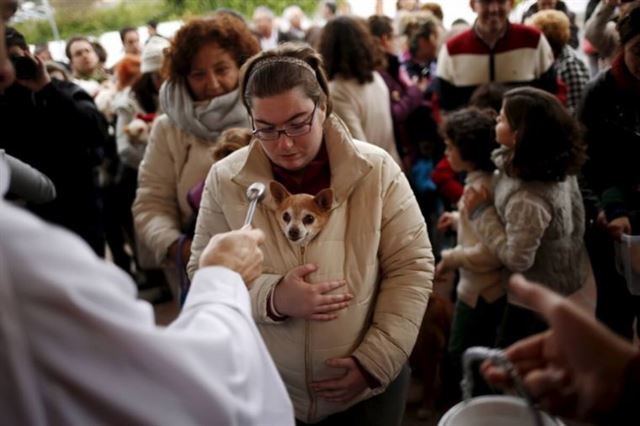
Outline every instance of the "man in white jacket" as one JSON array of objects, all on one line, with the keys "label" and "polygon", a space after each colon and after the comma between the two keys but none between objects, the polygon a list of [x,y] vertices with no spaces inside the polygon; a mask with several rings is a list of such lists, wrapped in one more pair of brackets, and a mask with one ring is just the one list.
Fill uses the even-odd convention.
[{"label": "man in white jacket", "polygon": [[285,388],[252,319],[247,288],[243,285],[261,274],[262,254],[258,246],[264,237],[261,231],[245,229],[228,233],[212,239],[201,257],[200,266],[180,316],[167,328],[155,326],[152,306],[136,298],[136,287],[130,277],[116,267],[98,258],[86,243],[66,230],[48,224],[3,200],[10,180],[6,162],[0,160],[0,375],[0,423],[38,425],[54,424],[77,425],[93,424],[166,425],[294,425],[293,409]]},{"label": "man in white jacket", "polygon": [[[10,181],[7,163],[0,157],[0,378],[0,424],[46,425],[51,424],[78,425],[100,424],[155,425],[294,425],[293,408],[282,381],[252,319],[246,285],[261,274],[263,256],[258,246],[264,237],[260,230],[233,231],[211,240],[201,257],[200,265],[182,312],[176,321],[167,328],[155,326],[152,306],[136,298],[136,286],[128,275],[97,257],[86,243],[67,231],[50,225],[3,200]],[[4,45],[4,38],[0,38],[0,92],[13,83],[15,76]],[[4,21],[16,11],[15,2],[0,0],[0,34],[4,34]]]}]

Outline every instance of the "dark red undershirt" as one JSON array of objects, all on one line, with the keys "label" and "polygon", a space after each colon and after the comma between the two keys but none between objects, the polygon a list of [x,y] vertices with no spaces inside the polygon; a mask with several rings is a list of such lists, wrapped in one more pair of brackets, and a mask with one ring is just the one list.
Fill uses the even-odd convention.
[{"label": "dark red undershirt", "polygon": [[315,195],[321,190],[329,187],[331,183],[331,172],[328,154],[324,142],[323,142],[317,155],[305,168],[299,171],[291,171],[283,168],[273,163],[271,165],[274,179],[283,185],[292,194],[296,194],[305,193]]}]

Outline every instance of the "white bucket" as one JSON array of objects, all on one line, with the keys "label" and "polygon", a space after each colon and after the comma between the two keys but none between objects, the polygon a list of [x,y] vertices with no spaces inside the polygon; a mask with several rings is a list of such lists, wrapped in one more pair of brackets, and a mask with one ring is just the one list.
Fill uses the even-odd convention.
[{"label": "white bucket", "polygon": [[[459,403],[446,412],[439,422],[437,426],[511,426],[515,425],[522,426],[535,425],[535,421],[531,411],[525,400],[513,396],[493,395],[476,397]],[[553,418],[544,412],[540,412],[543,426],[563,426],[563,423]]]},{"label": "white bucket", "polygon": [[621,241],[617,242],[615,247],[616,249],[617,267],[619,272],[624,275],[629,292],[633,295],[640,295],[640,236],[623,234],[621,237]]}]

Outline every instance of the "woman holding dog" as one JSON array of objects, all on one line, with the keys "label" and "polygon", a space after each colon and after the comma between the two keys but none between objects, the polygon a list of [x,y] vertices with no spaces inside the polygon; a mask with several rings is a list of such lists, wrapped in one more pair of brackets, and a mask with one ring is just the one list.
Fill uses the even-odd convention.
[{"label": "woman holding dog", "polygon": [[244,103],[252,119],[254,139],[248,148],[237,151],[212,167],[207,178],[196,229],[189,268],[191,274],[195,271],[200,253],[212,235],[242,226],[247,207],[245,195],[248,186],[254,182],[279,182],[290,194],[307,193],[313,195],[330,186],[333,193],[328,209],[320,212],[326,222],[315,238],[303,246],[292,245],[280,226],[286,219],[274,196],[268,196],[258,207],[252,224],[266,233],[264,272],[252,285],[251,292],[254,317],[293,401],[298,423],[385,425],[401,424],[409,375],[406,360],[415,342],[431,289],[433,258],[425,224],[410,186],[401,170],[388,153],[374,145],[352,139],[346,127],[332,112],[328,84],[319,55],[310,48],[286,44],[253,57],[243,66],[240,85]]},{"label": "woman holding dog", "polygon": [[193,212],[187,201],[187,192],[204,178],[213,162],[210,149],[224,129],[235,127],[250,127],[250,120],[241,103],[238,89],[239,69],[246,60],[260,50],[259,45],[249,29],[242,20],[228,13],[217,13],[205,19],[194,19],[180,29],[165,54],[163,70],[168,79],[160,89],[159,97],[160,107],[164,114],[155,120],[139,171],[139,186],[133,208],[136,230],[142,241],[154,252],[157,263],[170,265],[189,258],[191,241],[183,236],[183,229],[188,223]]}]

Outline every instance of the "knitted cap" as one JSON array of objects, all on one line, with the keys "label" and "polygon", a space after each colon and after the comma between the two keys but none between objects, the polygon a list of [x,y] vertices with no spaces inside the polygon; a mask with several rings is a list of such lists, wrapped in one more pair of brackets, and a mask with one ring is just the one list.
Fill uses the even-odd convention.
[{"label": "knitted cap", "polygon": [[157,71],[161,68],[164,56],[164,50],[171,44],[168,40],[162,37],[152,36],[145,45],[142,51],[141,60],[142,60],[141,67],[141,72],[144,73]]}]

